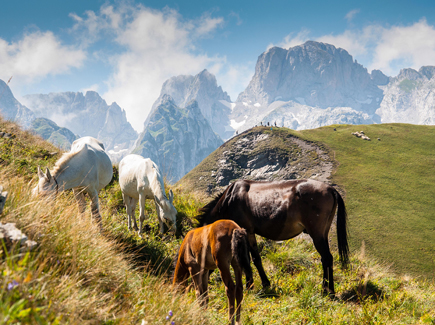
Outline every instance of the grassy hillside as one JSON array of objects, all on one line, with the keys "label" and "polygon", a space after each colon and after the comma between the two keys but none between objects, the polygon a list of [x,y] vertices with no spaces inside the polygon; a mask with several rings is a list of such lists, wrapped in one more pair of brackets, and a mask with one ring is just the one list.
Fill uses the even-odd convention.
[{"label": "grassy hillside", "polygon": [[[0,120],[0,130],[13,131],[15,139],[0,139],[0,182],[10,193],[0,222],[14,222],[40,245],[33,251],[25,253],[15,251],[10,254],[2,252],[0,259],[1,286],[0,291],[0,324],[156,324],[226,324],[227,306],[224,287],[216,271],[212,276],[210,287],[210,308],[202,311],[196,303],[193,290],[186,294],[173,291],[170,285],[171,263],[181,239],[169,234],[159,237],[156,216],[152,203],[146,206],[150,231],[142,239],[128,231],[119,186],[116,179],[100,194],[103,223],[106,232],[101,235],[91,219],[89,209],[81,217],[70,193],[63,193],[54,203],[31,198],[30,191],[36,180],[35,170],[38,165],[52,167],[56,158],[49,155],[56,148],[20,130],[15,125]],[[431,281],[397,276],[365,256],[364,250],[355,252],[351,260],[351,268],[345,272],[337,268],[335,274],[337,297],[335,301],[321,295],[321,277],[322,269],[319,256],[310,241],[300,238],[279,244],[259,239],[263,261],[273,286],[268,292],[261,291],[260,278],[255,272],[255,289],[245,293],[242,314],[242,324],[430,324],[435,322],[435,284]],[[183,231],[190,229],[190,221],[207,199],[177,189],[175,193],[175,204]],[[334,248],[335,265],[338,265],[338,254]],[[171,309],[173,315],[169,321],[165,319]]]},{"label": "grassy hillside", "polygon": [[[317,155],[313,152],[302,157],[300,151],[292,144],[283,147],[289,137],[295,136],[317,144],[325,150],[334,161],[334,173],[330,180],[345,191],[350,226],[351,246],[354,250],[359,249],[364,241],[367,253],[383,263],[390,264],[393,269],[404,274],[423,275],[434,280],[435,270],[435,185],[435,127],[400,124],[381,124],[379,125],[337,125],[299,132],[284,128],[254,128],[232,139],[215,151],[179,182],[179,186],[191,190],[205,188],[207,182],[212,182],[211,171],[218,169],[218,161],[224,151],[239,151],[233,146],[237,141],[253,132],[260,132],[271,135],[262,145],[270,151],[276,151],[286,156],[290,163],[304,161],[302,165],[304,173],[309,177],[319,161]],[[350,134],[362,130],[370,137],[372,141],[365,141]],[[254,155],[259,153],[253,149],[249,154]]]},{"label": "grassy hillside", "polygon": [[[321,142],[331,148],[339,165],[333,178],[334,182],[344,187],[346,191],[346,202],[349,216],[352,247],[358,248],[364,240],[367,253],[386,263],[393,263],[392,268],[400,272],[426,276],[435,280],[435,200],[435,127],[404,124],[379,124],[381,125],[347,126],[338,125],[300,132],[302,137]],[[365,141],[350,134],[362,130],[370,137],[372,141]]]}]

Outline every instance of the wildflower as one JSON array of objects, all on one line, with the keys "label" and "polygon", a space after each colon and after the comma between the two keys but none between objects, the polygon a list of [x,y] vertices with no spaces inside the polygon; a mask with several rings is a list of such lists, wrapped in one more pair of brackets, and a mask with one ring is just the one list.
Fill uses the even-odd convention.
[{"label": "wildflower", "polygon": [[173,321],[172,320],[171,325],[175,325],[175,321]]},{"label": "wildflower", "polygon": [[169,320],[171,318],[168,316],[166,316],[166,320]]},{"label": "wildflower", "polygon": [[14,279],[12,282],[7,285],[8,292],[9,291],[11,290],[20,284],[16,281]]},{"label": "wildflower", "polygon": [[172,317],[173,315],[173,313],[170,309],[169,314],[169,316]]}]

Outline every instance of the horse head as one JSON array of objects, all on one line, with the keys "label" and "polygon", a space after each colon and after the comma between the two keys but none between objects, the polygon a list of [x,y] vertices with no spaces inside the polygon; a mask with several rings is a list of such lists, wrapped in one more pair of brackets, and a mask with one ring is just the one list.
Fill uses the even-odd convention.
[{"label": "horse head", "polygon": [[160,208],[163,214],[163,217],[168,220],[172,222],[172,228],[175,232],[176,230],[176,219],[177,211],[173,205],[173,200],[174,196],[172,190],[170,190],[169,193],[169,197],[166,201],[165,199],[161,200],[158,199],[157,196],[154,196],[155,200]]},{"label": "horse head", "polygon": [[58,191],[58,185],[56,180],[50,173],[49,169],[47,167],[46,169],[46,173],[45,173],[41,170],[39,166],[38,167],[38,174],[39,180],[37,185],[36,186],[32,191],[33,196],[37,196],[38,195],[44,197],[48,197],[52,196],[55,197]]}]

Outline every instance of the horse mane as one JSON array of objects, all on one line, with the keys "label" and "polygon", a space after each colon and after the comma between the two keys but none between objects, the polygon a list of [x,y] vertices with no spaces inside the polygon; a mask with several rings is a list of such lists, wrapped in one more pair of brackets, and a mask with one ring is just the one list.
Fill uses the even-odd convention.
[{"label": "horse mane", "polygon": [[168,200],[168,199],[165,192],[164,187],[162,176],[158,167],[155,163],[151,161],[152,163],[152,168],[155,172],[152,176],[150,180],[150,186],[152,191],[154,195],[161,199],[161,198],[155,193],[163,195],[163,199]]},{"label": "horse mane", "polygon": [[210,220],[212,212],[217,206],[219,208],[219,212],[222,212],[222,209],[227,207],[228,205],[229,194],[231,193],[235,183],[231,183],[225,190],[218,194],[207,204],[203,207],[199,209],[200,214],[195,217],[198,227],[205,226],[203,225],[209,224],[216,220]]},{"label": "horse mane", "polygon": [[63,153],[63,154],[60,159],[55,162],[55,165],[52,172],[53,175],[57,175],[58,172],[61,171],[66,168],[69,161],[76,155],[81,151],[70,152],[72,151],[68,152]]}]

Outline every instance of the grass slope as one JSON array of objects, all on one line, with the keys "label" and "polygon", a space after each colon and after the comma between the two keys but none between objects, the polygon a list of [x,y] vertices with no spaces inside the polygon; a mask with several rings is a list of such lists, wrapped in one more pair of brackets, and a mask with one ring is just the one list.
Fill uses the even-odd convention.
[{"label": "grass slope", "polygon": [[[392,264],[393,269],[402,273],[425,276],[434,279],[435,271],[435,216],[434,212],[435,182],[435,127],[403,124],[380,124],[376,125],[337,125],[302,131],[296,131],[285,128],[262,128],[261,132],[271,134],[270,141],[262,143],[269,149],[283,152],[291,159],[297,157],[298,151],[291,147],[284,149],[280,140],[292,135],[317,144],[329,153],[335,160],[335,172],[330,180],[346,191],[345,201],[348,210],[350,229],[351,247],[358,250],[364,240],[367,253],[385,263]],[[256,132],[261,128],[254,128],[232,139],[220,147],[183,178],[178,185],[189,190],[205,188],[204,180],[210,179],[210,171],[217,169],[217,162],[223,150],[230,150],[238,139],[252,132]],[[364,130],[373,141],[366,141],[351,135],[352,132]],[[309,159],[317,164],[315,156],[306,158],[305,166],[310,166]]]},{"label": "grass slope", "polygon": [[[101,235],[90,217],[89,209],[81,217],[70,192],[61,194],[55,202],[36,200],[30,196],[30,188],[35,182],[35,166],[42,164],[52,167],[55,159],[33,153],[51,151],[52,147],[0,119],[0,129],[15,130],[16,140],[0,139],[0,154],[6,154],[2,149],[6,147],[14,154],[0,164],[0,183],[10,192],[0,221],[15,223],[41,245],[32,252],[2,252],[0,259],[0,324],[172,324],[227,324],[227,306],[224,287],[217,272],[213,273],[210,283],[210,308],[202,311],[196,303],[193,290],[186,294],[173,291],[170,285],[171,262],[181,241],[168,233],[162,239],[158,234],[158,224],[152,204],[147,204],[146,211],[150,218],[147,222],[151,229],[142,239],[127,230],[119,186],[115,179],[100,195],[105,234]],[[255,290],[245,293],[242,314],[242,324],[433,324],[435,320],[435,287],[433,281],[417,280],[410,277],[399,277],[364,256],[364,250],[352,256],[350,270],[345,272],[336,267],[335,277],[338,299],[332,300],[321,295],[321,265],[319,256],[309,240],[298,238],[280,244],[259,239],[264,265],[274,287],[266,292],[261,290],[259,276],[255,273]],[[175,204],[185,230],[190,228],[189,221],[207,200],[176,189]],[[25,168],[20,168],[22,159],[28,161]],[[337,251],[333,250],[336,265],[338,261]],[[166,320],[170,309],[174,315]]]},{"label": "grass slope", "polygon": [[[352,247],[357,248],[364,240],[367,252],[382,261],[393,263],[393,268],[398,271],[415,275],[422,274],[433,279],[435,274],[435,185],[435,127],[404,124],[380,124],[378,125],[348,126],[338,125],[300,132],[302,137],[321,142],[329,146],[334,153],[339,166],[333,178],[334,182],[343,186],[346,191],[346,202],[348,210]],[[373,140],[365,141],[350,134],[361,129]]]}]

